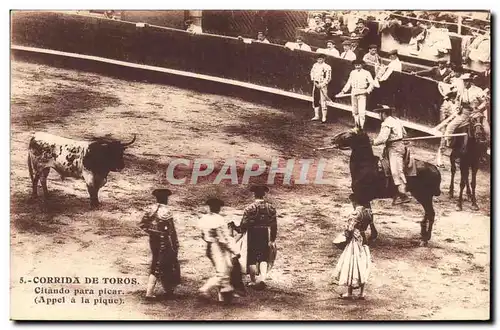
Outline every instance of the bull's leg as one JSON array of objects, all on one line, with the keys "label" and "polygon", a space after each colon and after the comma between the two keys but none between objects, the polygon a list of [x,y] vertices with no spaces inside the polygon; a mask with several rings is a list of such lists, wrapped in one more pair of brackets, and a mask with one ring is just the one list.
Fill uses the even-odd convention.
[{"label": "bull's leg", "polygon": [[33,198],[37,198],[38,195],[37,194],[38,182],[40,178],[40,173],[38,172],[36,172],[33,177],[32,184],[32,196]]},{"label": "bull's leg", "polygon": [[450,154],[451,175],[449,191],[449,197],[451,200],[454,196],[454,182],[456,170],[456,158],[455,153],[453,150],[451,156]]},{"label": "bull's leg", "polygon": [[480,210],[479,209],[479,207],[477,204],[476,195],[475,190],[476,192],[476,178],[478,170],[478,168],[477,164],[474,164],[474,166],[472,166],[472,176],[471,181],[472,195],[471,193],[472,209],[476,211]]},{"label": "bull's leg", "polygon": [[98,188],[97,188],[92,185],[87,185],[87,187],[90,197],[90,202],[91,208],[95,208],[99,205],[98,196]]},{"label": "bull's leg", "polygon": [[43,169],[40,176],[40,180],[42,187],[44,195],[44,197],[46,200],[49,196],[49,194],[47,186],[47,180],[50,170],[50,168],[47,168]]}]

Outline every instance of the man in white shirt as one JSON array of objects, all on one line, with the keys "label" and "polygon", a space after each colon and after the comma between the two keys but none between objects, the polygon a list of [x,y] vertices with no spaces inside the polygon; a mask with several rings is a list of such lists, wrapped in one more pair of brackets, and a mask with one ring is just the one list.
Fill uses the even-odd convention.
[{"label": "man in white shirt", "polygon": [[341,56],[340,55],[339,51],[335,48],[334,43],[333,41],[329,40],[328,39],[326,46],[326,48],[318,48],[316,52],[318,53],[322,53],[330,56],[337,57],[337,58]]},{"label": "man in white shirt", "polygon": [[324,62],[326,57],[325,54],[320,53],[317,57],[317,62],[313,66],[310,73],[311,80],[313,83],[313,108],[315,112],[314,117],[310,120],[315,121],[320,119],[319,114],[319,110],[321,106],[322,112],[322,122],[325,123],[327,115],[327,107],[326,103],[328,90],[328,85],[331,80],[331,66]]},{"label": "man in white shirt", "polygon": [[397,50],[392,50],[389,54],[389,59],[391,60],[382,76],[379,80],[380,82],[385,81],[389,78],[393,71],[394,72],[401,72],[402,70],[402,65],[398,57],[398,53]]},{"label": "man in white shirt", "polygon": [[310,46],[304,43],[303,39],[301,36],[297,36],[295,44],[294,42],[287,42],[284,46],[292,50],[297,50],[312,51]]},{"label": "man in white shirt", "polygon": [[351,42],[347,40],[346,40],[342,43],[344,50],[345,51],[341,53],[340,58],[345,59],[349,61],[353,61],[356,60],[356,56],[354,52],[351,51]]},{"label": "man in white shirt", "polygon": [[374,81],[370,72],[364,69],[363,68],[363,62],[360,58],[353,61],[355,69],[350,73],[348,81],[340,93],[336,95],[338,97],[346,93],[350,88],[351,90],[352,113],[354,118],[355,126],[362,128],[364,127],[366,110],[366,96],[374,89]]}]

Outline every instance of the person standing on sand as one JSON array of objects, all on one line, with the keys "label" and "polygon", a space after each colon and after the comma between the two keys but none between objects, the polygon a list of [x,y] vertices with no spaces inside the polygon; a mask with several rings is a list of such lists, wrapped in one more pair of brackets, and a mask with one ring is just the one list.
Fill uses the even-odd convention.
[{"label": "person standing on sand", "polygon": [[151,206],[142,219],[139,225],[140,228],[149,234],[149,239],[152,255],[152,259],[146,293],[146,299],[155,299],[154,291],[157,280],[160,279],[163,287],[167,294],[172,294],[174,289],[180,282],[180,266],[178,260],[178,256],[179,244],[172,214],[167,206],[168,202],[168,197],[173,193],[168,189],[155,189],[152,193],[156,198],[157,202]]},{"label": "person standing on sand", "polygon": [[366,237],[365,231],[373,220],[372,212],[368,202],[364,201],[360,198],[352,195],[352,202],[354,210],[348,217],[344,233],[347,245],[345,247],[336,266],[334,273],[335,278],[340,286],[347,286],[348,292],[340,295],[340,299],[354,299],[353,290],[360,288],[360,293],[357,299],[364,299],[364,289],[370,272],[371,264],[371,256]]}]

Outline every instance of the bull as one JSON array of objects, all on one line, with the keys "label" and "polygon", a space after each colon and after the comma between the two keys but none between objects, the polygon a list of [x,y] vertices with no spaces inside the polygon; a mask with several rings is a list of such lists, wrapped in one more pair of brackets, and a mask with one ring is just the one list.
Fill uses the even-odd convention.
[{"label": "bull", "polygon": [[35,199],[37,195],[38,180],[42,186],[45,198],[48,198],[47,178],[52,167],[60,174],[62,179],[66,177],[83,178],[86,184],[90,197],[90,204],[93,209],[99,205],[98,194],[99,189],[106,184],[109,172],[120,172],[125,167],[124,162],[124,150],[135,142],[136,134],[129,143],[99,139],[91,142],[87,141],[77,141],[42,132],[36,132],[29,142],[28,163],[29,172],[32,183],[32,194]]}]

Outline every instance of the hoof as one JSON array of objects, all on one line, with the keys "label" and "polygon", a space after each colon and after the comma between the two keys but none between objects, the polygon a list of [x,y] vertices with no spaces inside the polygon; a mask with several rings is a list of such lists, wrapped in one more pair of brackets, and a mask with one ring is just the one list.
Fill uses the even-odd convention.
[{"label": "hoof", "polygon": [[455,192],[451,191],[448,193],[448,197],[451,199],[455,198],[454,197],[454,193]]},{"label": "hoof", "polygon": [[480,209],[478,205],[474,203],[473,203],[471,208],[473,209],[471,210],[477,211],[481,210]]},{"label": "hoof", "polygon": [[456,211],[462,211],[463,210],[462,205],[458,204],[456,207]]},{"label": "hoof", "polygon": [[428,241],[421,241],[420,243],[420,247],[427,247],[428,245]]}]

